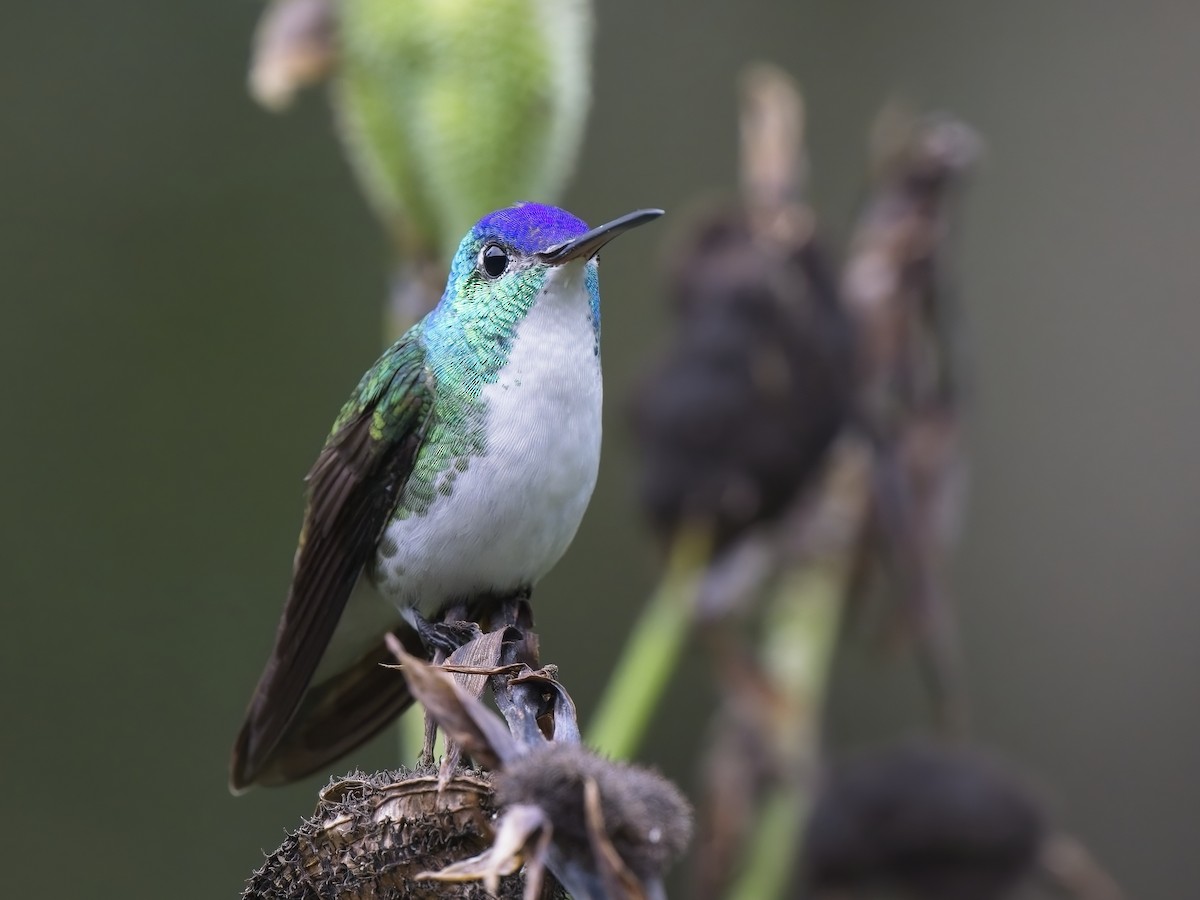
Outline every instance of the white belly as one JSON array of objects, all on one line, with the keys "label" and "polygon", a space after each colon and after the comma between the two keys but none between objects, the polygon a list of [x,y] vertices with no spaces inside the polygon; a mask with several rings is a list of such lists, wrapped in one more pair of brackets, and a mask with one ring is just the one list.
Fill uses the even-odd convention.
[{"label": "white belly", "polygon": [[[396,605],[419,605],[427,610],[447,600],[532,586],[559,560],[574,537],[596,484],[601,440],[602,385],[599,360],[581,265],[559,269],[541,296],[518,327],[509,357],[496,382],[482,389],[488,418],[487,452],[470,460],[467,470],[456,475],[450,496],[437,496],[425,512],[390,524],[374,572],[377,589]],[[397,551],[385,557],[383,549]]]}]

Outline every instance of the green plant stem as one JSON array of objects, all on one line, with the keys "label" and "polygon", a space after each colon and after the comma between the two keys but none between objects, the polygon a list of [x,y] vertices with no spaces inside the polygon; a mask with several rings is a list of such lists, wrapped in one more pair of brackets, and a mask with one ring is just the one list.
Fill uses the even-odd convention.
[{"label": "green plant stem", "polygon": [[774,792],[763,807],[750,840],[748,858],[740,878],[728,895],[727,900],[767,900],[781,896],[787,885],[800,842],[800,838],[808,816],[808,806],[802,791],[794,788]]},{"label": "green plant stem", "polygon": [[786,576],[770,600],[761,655],[764,668],[789,710],[775,724],[776,753],[793,777],[770,795],[761,808],[742,871],[729,896],[729,900],[770,900],[784,895],[811,807],[812,777],[818,768],[822,714],[838,637],[844,585],[844,565],[815,563]]},{"label": "green plant stem", "polygon": [[703,530],[691,529],[682,532],[675,541],[662,580],[646,605],[623,651],[587,732],[587,744],[613,758],[628,758],[637,750],[653,713],[677,664],[685,638],[690,630],[695,595],[709,555],[710,539]]},{"label": "green plant stem", "polygon": [[844,588],[844,565],[833,562],[816,562],[788,574],[770,598],[761,655],[764,667],[793,709],[801,731],[809,744],[816,738],[838,635]]}]

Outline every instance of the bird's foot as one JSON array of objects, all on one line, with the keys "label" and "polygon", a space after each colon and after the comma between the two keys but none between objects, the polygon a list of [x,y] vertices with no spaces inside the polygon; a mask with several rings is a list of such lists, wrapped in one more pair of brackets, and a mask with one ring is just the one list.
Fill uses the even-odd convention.
[{"label": "bird's foot", "polygon": [[477,623],[468,621],[444,619],[443,621],[431,622],[418,613],[412,612],[411,620],[422,643],[429,652],[429,657],[436,662],[441,662],[456,650],[481,634],[481,629]]},{"label": "bird's foot", "polygon": [[417,760],[418,769],[427,769],[433,766],[435,755],[435,746],[437,735],[437,724],[429,712],[424,710],[424,735],[422,747]]}]

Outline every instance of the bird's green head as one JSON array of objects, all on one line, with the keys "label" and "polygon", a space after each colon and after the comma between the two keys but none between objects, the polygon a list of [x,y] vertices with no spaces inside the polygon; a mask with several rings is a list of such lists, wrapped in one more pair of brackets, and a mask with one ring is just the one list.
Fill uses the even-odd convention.
[{"label": "bird's green head", "polygon": [[582,220],[557,207],[531,203],[522,203],[496,211],[480,219],[463,239],[454,257],[445,292],[428,325],[435,334],[452,320],[487,322],[499,337],[510,335],[546,286],[552,270],[574,268],[577,278],[570,280],[587,291],[595,329],[599,330],[599,298],[596,257],[601,248],[618,234],[661,216],[662,210],[638,210],[591,230]]}]

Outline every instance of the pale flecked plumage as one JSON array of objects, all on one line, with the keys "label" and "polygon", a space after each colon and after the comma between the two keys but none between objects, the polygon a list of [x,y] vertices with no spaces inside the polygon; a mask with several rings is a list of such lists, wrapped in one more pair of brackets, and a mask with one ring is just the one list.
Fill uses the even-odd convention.
[{"label": "pale flecked plumage", "polygon": [[585,270],[596,262],[579,260],[550,270],[530,310],[518,325],[507,360],[494,381],[480,390],[485,435],[482,452],[468,460],[464,472],[450,468],[439,475],[440,484],[453,480],[446,496],[439,496],[424,513],[394,520],[386,529],[372,577],[382,594],[395,602],[423,606],[492,591],[507,591],[530,586],[547,572],[564,553],[580,523],[596,481],[600,453],[602,385]]}]

